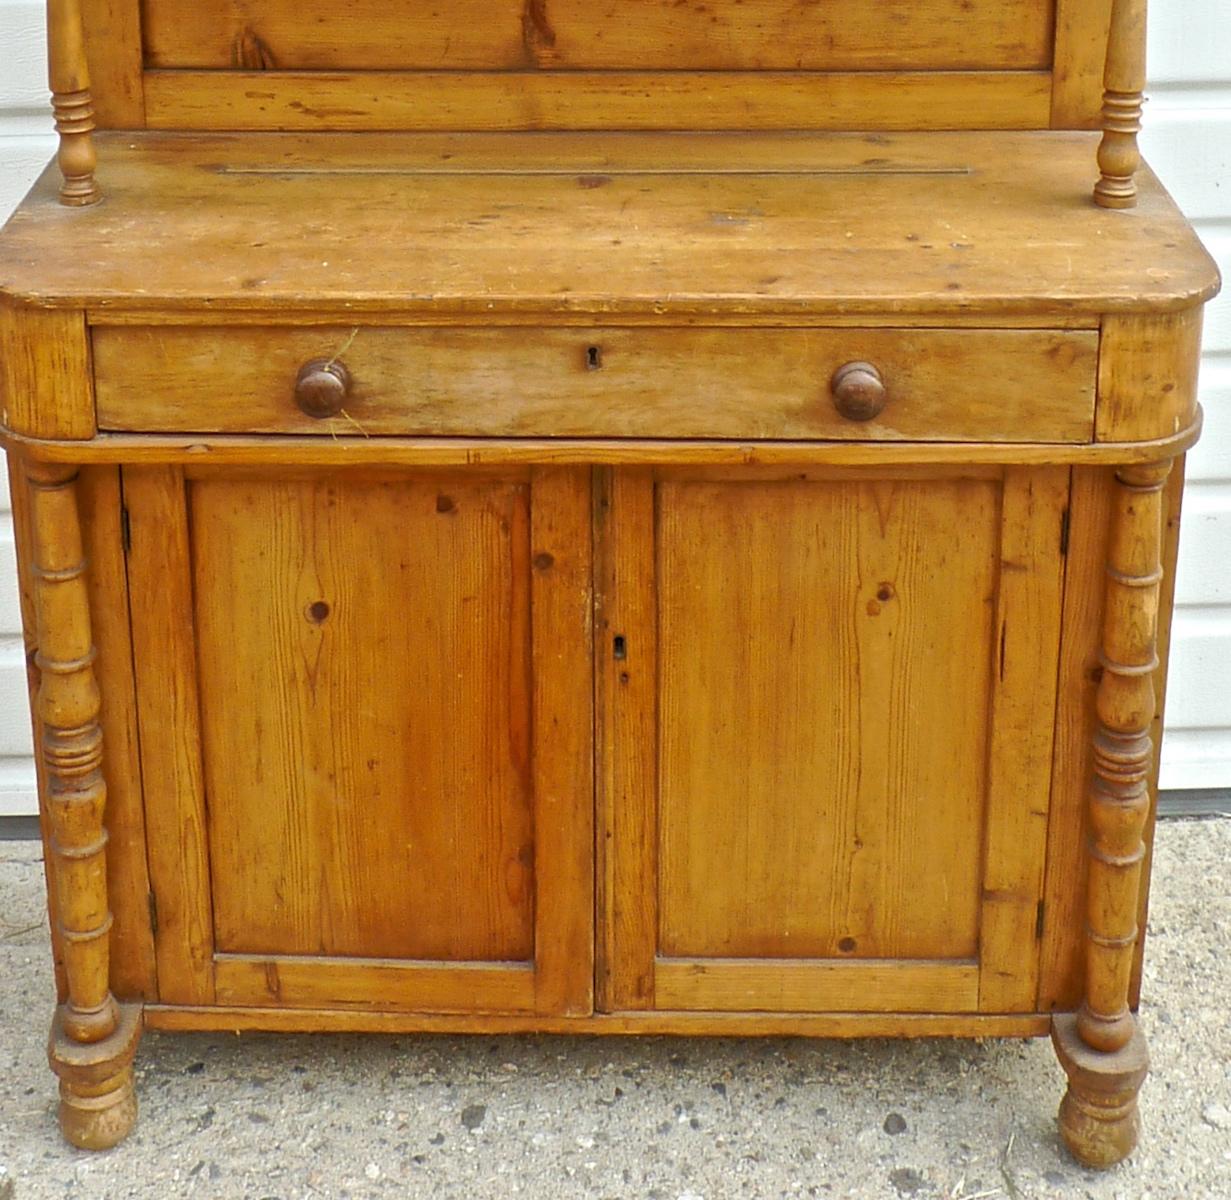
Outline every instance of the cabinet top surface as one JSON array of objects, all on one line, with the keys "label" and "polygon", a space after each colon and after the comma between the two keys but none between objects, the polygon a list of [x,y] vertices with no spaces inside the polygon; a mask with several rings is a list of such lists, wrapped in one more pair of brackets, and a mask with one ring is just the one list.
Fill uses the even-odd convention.
[{"label": "cabinet top surface", "polygon": [[1063,314],[1183,308],[1207,299],[1219,285],[1216,268],[1155,176],[1142,171],[1140,206],[1129,212],[1106,211],[1089,203],[1094,143],[1089,133],[908,133],[105,134],[99,138],[107,198],[90,209],[59,206],[54,171],[48,170],[0,236],[0,291],[30,303],[122,312],[314,312],[378,314],[697,317],[750,314]]}]

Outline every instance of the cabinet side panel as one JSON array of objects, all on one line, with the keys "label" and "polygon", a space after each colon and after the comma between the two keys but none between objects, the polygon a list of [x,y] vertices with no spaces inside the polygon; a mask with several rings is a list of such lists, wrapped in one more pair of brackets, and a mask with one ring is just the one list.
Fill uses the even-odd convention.
[{"label": "cabinet side panel", "polygon": [[78,491],[89,570],[87,577],[102,707],[100,717],[103,730],[103,768],[107,783],[106,823],[109,836],[107,855],[109,903],[114,920],[111,936],[111,987],[120,1000],[153,999],[157,994],[138,735],[126,571],[124,559],[119,471],[116,467],[91,467],[81,472]]},{"label": "cabinet side panel", "polygon": [[1038,906],[1042,895],[1053,750],[1055,702],[1063,584],[1062,544],[1069,493],[1069,471],[1064,468],[1019,468],[1007,468],[1003,501],[996,640],[999,650],[994,671],[992,727],[989,761],[986,860],[980,942],[980,1009],[987,1012],[1028,1012],[1034,1007],[1038,977]]},{"label": "cabinet side panel", "polygon": [[90,349],[84,312],[71,310],[46,310],[14,305],[0,295],[0,426],[26,437],[81,440],[95,435],[95,418]]},{"label": "cabinet side panel", "polygon": [[124,467],[122,476],[124,501],[129,517],[128,581],[150,873],[159,913],[155,938],[160,999],[168,1003],[205,1004],[213,1003],[213,939],[204,783],[202,777],[197,669],[192,618],[192,583],[189,571],[189,533],[183,472],[177,467]]},{"label": "cabinet side panel", "polygon": [[1204,309],[1199,307],[1173,313],[1110,315],[1104,316],[1100,341],[1098,394],[1095,437],[1097,441],[1140,441],[1170,437],[1191,425],[1197,414],[1197,376],[1199,368]]},{"label": "cabinet side panel", "polygon": [[1090,753],[1094,724],[1094,701],[1101,670],[1099,659],[1109,525],[1111,516],[1113,473],[1102,468],[1075,468],[1073,476],[1056,713],[1056,727],[1049,822],[1038,1004],[1040,1011],[1076,1009],[1082,994],[1086,892],[1086,794],[1092,767]]}]

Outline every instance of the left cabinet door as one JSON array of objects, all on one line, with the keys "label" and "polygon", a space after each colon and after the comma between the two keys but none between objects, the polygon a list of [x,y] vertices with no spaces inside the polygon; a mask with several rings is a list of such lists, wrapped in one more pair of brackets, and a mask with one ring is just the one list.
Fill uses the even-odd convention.
[{"label": "left cabinet door", "polygon": [[591,1012],[593,944],[590,493],[588,469],[413,471],[156,467],[125,468],[129,588],[161,1002],[173,1004],[563,1014]]}]

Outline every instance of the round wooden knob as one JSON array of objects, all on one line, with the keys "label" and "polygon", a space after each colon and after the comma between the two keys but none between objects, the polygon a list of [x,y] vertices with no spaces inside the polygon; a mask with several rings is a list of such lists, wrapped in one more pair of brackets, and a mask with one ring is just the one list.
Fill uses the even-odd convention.
[{"label": "round wooden knob", "polygon": [[334,416],[342,410],[350,394],[352,380],[349,372],[342,362],[330,359],[314,359],[304,364],[298,374],[294,389],[294,397],[299,408],[308,416],[319,419]]},{"label": "round wooden knob", "polygon": [[851,420],[866,421],[875,417],[884,409],[887,399],[887,392],[881,373],[875,365],[861,360],[843,365],[833,375],[830,386],[835,406],[841,415]]}]

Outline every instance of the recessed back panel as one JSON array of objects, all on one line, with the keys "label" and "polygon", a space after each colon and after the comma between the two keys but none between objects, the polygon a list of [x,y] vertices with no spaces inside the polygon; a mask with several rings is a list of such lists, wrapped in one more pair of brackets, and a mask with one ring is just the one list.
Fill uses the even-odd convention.
[{"label": "recessed back panel", "polygon": [[591,0],[406,0],[82,0],[97,105],[104,126],[180,129],[324,130],[677,129],[1010,129],[1090,126],[1096,122],[1111,0]]},{"label": "recessed back panel", "polygon": [[262,0],[261,4],[226,0],[144,0],[145,62],[155,68],[318,70],[624,70],[815,71],[944,69],[1047,69],[1051,64],[1054,0],[758,0],[672,0],[458,0],[448,5],[426,0],[390,4],[387,0]]}]

